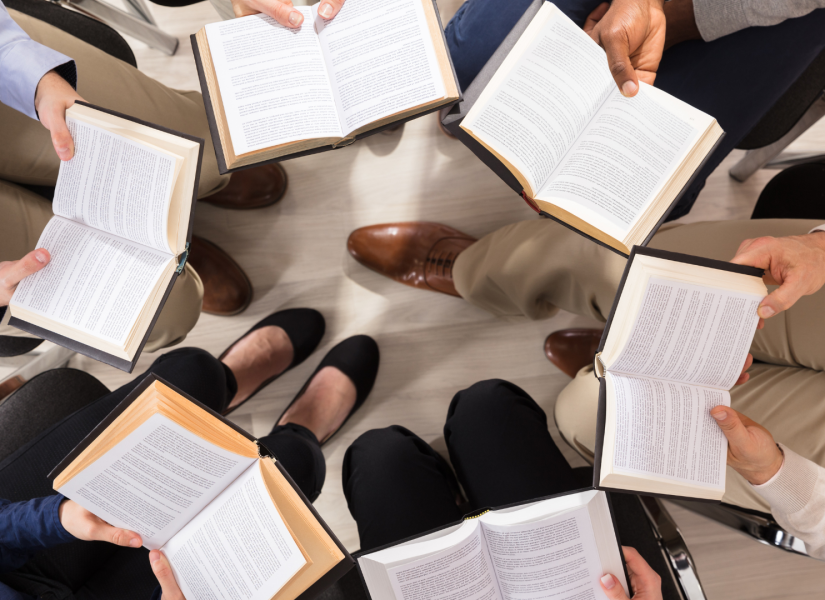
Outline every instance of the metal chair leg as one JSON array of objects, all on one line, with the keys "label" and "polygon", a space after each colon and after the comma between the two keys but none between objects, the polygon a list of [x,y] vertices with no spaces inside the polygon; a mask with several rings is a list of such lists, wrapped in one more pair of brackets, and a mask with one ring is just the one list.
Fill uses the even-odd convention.
[{"label": "metal chair leg", "polygon": [[178,39],[164,32],[154,25],[141,18],[135,16],[99,0],[60,0],[60,4],[65,7],[74,9],[102,21],[117,30],[131,36],[164,53],[170,55],[174,54],[178,45]]},{"label": "metal chair leg", "polygon": [[813,104],[794,127],[784,136],[769,146],[752,150],[748,150],[743,158],[729,170],[729,175],[738,181],[743,182],[756,172],[764,167],[779,155],[788,146],[825,115],[825,94]]},{"label": "metal chair leg", "polygon": [[671,566],[671,570],[675,580],[682,592],[685,600],[706,600],[706,595],[699,579],[695,564],[680,531],[676,523],[660,501],[652,496],[638,496],[647,515],[662,550]]},{"label": "metal chair leg", "polygon": [[735,530],[761,543],[779,548],[791,553],[809,556],[803,541],[790,534],[775,522],[769,515],[763,516],[730,505],[688,501],[684,500],[674,500],[675,503],[689,510]]},{"label": "metal chair leg", "polygon": [[136,16],[143,19],[148,23],[157,26],[157,24],[148,7],[143,0],[125,0],[126,8]]}]

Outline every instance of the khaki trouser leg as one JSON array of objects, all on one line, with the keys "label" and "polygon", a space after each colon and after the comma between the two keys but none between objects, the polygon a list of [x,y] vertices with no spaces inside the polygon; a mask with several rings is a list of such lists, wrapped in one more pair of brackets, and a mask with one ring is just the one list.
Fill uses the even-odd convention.
[{"label": "khaki trouser leg", "polygon": [[[33,39],[74,59],[78,70],[78,93],[88,102],[204,139],[205,143],[198,195],[203,197],[220,190],[228,184],[229,176],[219,174],[202,98],[198,92],[181,92],[168,88],[124,62],[46,23],[13,10],[8,10],[12,17]],[[58,175],[59,160],[52,147],[48,131],[38,122],[4,105],[0,105],[0,132],[4,141],[0,148],[0,178],[21,183],[54,186]]]},{"label": "khaki trouser leg", "polygon": [[604,321],[611,307],[626,261],[620,256],[548,219],[536,219],[506,226],[484,237],[461,253],[456,260],[453,273],[456,290],[470,303],[502,316],[523,315],[531,319],[543,319],[553,316],[559,308]]},{"label": "khaki trouser leg", "polygon": [[[35,248],[41,233],[53,215],[50,203],[41,197],[15,184],[0,179],[0,262],[18,259]],[[152,351],[181,342],[196,323],[200,314],[203,294],[203,286],[197,273],[188,265],[178,278],[145,346],[145,351]],[[28,336],[18,329],[7,326],[0,326],[0,335]]]}]

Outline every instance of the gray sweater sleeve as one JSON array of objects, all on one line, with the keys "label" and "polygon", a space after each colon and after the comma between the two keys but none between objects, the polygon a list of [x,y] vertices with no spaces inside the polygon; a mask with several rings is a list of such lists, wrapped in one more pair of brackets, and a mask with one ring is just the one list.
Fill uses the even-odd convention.
[{"label": "gray sweater sleeve", "polygon": [[695,19],[702,38],[707,42],[749,27],[775,25],[787,19],[803,16],[819,8],[825,8],[825,0],[693,0]]}]

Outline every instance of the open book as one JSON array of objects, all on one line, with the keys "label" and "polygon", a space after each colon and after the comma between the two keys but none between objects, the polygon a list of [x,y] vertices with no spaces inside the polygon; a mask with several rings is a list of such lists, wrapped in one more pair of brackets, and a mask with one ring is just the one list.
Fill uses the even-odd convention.
[{"label": "open book", "polygon": [[595,454],[594,487],[709,500],[720,500],[725,492],[726,439],[709,412],[716,405],[730,406],[730,391],[741,374],[758,322],[757,307],[767,293],[760,269],[670,252],[636,247],[631,255],[595,360],[596,372],[601,381]]},{"label": "open book", "polygon": [[347,1],[337,16],[327,21],[317,15],[317,7],[296,7],[305,17],[300,30],[287,29],[266,15],[255,15],[208,25],[191,37],[219,167],[222,173],[244,166],[306,154],[345,145],[385,127],[432,111],[459,100],[460,92],[445,41],[435,0]]},{"label": "open book", "polygon": [[627,256],[632,246],[645,244],[679,199],[680,194],[724,134],[714,118],[643,82],[637,95],[629,99],[621,96],[610,73],[604,51],[553,4],[545,2],[461,122],[461,128],[497,158],[520,182],[524,195],[533,208]]},{"label": "open book", "polygon": [[358,567],[372,600],[535,600],[550,598],[557,600],[606,599],[598,579],[607,573],[615,574],[628,594],[626,574],[609,502],[604,492],[587,489],[524,504],[484,512],[481,516],[465,518],[464,522],[358,557]]},{"label": "open book", "polygon": [[187,600],[288,600],[313,598],[352,567],[353,561],[277,461],[247,433],[151,374],[49,475],[54,478],[54,489],[110,524],[139,532],[147,549],[161,549],[169,560],[176,579]]},{"label": "open book", "polygon": [[130,372],[186,260],[191,232],[192,207],[196,199],[204,141],[80,102],[66,110],[66,121],[75,144],[75,156],[69,161],[61,162],[53,203],[54,217],[49,221],[36,246],[50,251],[51,261],[45,268],[21,281],[9,304],[10,325]]}]

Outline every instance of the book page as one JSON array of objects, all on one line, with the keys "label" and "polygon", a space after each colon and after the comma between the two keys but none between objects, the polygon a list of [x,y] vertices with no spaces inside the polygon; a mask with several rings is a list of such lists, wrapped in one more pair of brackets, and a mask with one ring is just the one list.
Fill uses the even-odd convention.
[{"label": "book page", "polygon": [[710,117],[642,82],[638,94],[632,98],[626,98],[615,89],[536,197],[554,204],[591,223],[617,239],[622,239],[666,184],[712,121]]},{"label": "book page", "polygon": [[52,259],[46,267],[21,281],[11,300],[12,312],[18,307],[115,344],[125,347],[134,326],[154,289],[173,257],[168,254],[60,217],[54,217],[47,225],[38,242],[38,247],[48,249]]},{"label": "book page", "polygon": [[204,440],[161,414],[154,414],[101,458],[66,483],[58,492],[71,499],[110,524],[135,531],[141,535],[146,548],[159,549],[245,470],[259,459],[243,457],[222,449]]},{"label": "book page", "polygon": [[503,600],[537,600],[549,598],[563,600],[606,599],[599,580],[604,574],[593,531],[593,527],[587,507],[580,507],[539,521],[514,525],[498,525],[483,521],[482,527]]},{"label": "book page", "polygon": [[180,157],[150,145],[142,144],[88,123],[69,117],[66,122],[75,144],[75,155],[70,161],[61,161],[53,204],[55,214],[156,249],[174,254],[174,249],[169,246],[167,231],[172,190],[183,161]]},{"label": "book page", "polygon": [[607,379],[613,391],[616,425],[613,464],[613,472],[650,476],[683,482],[703,487],[724,490],[727,449],[727,440],[710,413],[711,408],[719,405],[730,406],[730,395],[727,391],[653,379],[633,377],[610,373]]},{"label": "book page", "polygon": [[317,17],[317,4],[312,8],[316,18],[316,27],[326,63],[344,136],[374,121],[442,98],[446,95],[441,73],[422,4],[422,0],[357,0],[346,2],[340,12],[331,21]]},{"label": "book page", "polygon": [[651,377],[712,387],[728,390],[734,385],[742,370],[758,323],[757,307],[762,299],[759,295],[681,282],[663,277],[652,277],[648,280],[641,306],[638,310],[630,336],[616,360],[606,368],[612,372]]},{"label": "book page", "polygon": [[513,59],[507,58],[461,126],[472,131],[477,138],[500,154],[520,171],[534,191],[541,188],[609,95],[615,85],[609,71],[604,51],[568,18],[552,5],[545,5],[541,11],[553,11],[554,16],[531,38],[529,28],[511,52]]},{"label": "book page", "polygon": [[205,29],[235,155],[309,138],[342,137],[341,130],[310,8],[301,6],[294,8],[304,15],[304,23],[297,31],[282,26],[269,16],[259,14],[206,25]]},{"label": "book page", "polygon": [[270,497],[264,482],[257,460],[162,548],[169,560],[176,579],[186,600],[270,600],[307,562]]},{"label": "book page", "polygon": [[503,600],[497,586],[481,528],[476,520],[471,525],[462,531],[462,536],[458,542],[449,548],[414,561],[387,570],[396,600]]}]

